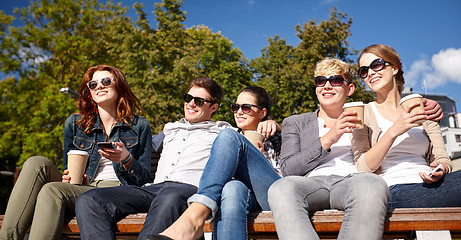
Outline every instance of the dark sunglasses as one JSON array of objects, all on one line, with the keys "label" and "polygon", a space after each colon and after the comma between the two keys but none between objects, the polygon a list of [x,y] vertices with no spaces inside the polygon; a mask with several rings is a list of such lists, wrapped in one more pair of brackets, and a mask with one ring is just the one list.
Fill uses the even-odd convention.
[{"label": "dark sunglasses", "polygon": [[[103,86],[107,87],[111,85],[112,81],[113,80],[109,77],[105,77],[100,80],[100,81]],[[98,80],[90,80],[87,84],[88,88],[91,90],[93,90],[97,88],[98,84]]]},{"label": "dark sunglasses", "polygon": [[188,103],[193,100],[194,100],[194,103],[198,106],[202,106],[205,102],[209,102],[210,104],[214,103],[212,101],[208,100],[198,97],[194,97],[191,95],[186,93],[185,95],[184,93],[184,100],[187,104]]},{"label": "dark sunglasses", "polygon": [[326,82],[330,82],[331,86],[335,87],[342,86],[344,81],[348,83],[351,83],[345,79],[344,78],[343,76],[339,75],[333,75],[335,76],[331,76],[328,78],[324,76],[319,76],[315,77],[315,83],[317,87],[321,87],[325,86]]},{"label": "dark sunglasses", "polygon": [[381,58],[376,58],[378,59],[373,60],[369,66],[364,66],[360,67],[358,71],[358,75],[363,79],[364,79],[368,76],[368,72],[370,68],[374,71],[376,72],[380,71],[384,69],[387,62],[389,65],[393,65],[392,64],[386,61]]},{"label": "dark sunglasses", "polygon": [[251,104],[232,104],[231,107],[232,112],[237,113],[240,108],[242,109],[242,112],[247,113],[247,114],[251,112],[251,107],[255,107],[259,109],[263,109],[261,107]]}]

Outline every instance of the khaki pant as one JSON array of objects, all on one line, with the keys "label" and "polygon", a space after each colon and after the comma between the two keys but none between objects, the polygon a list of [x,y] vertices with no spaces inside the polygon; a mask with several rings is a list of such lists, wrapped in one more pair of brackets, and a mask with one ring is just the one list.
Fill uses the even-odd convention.
[{"label": "khaki pant", "polygon": [[62,175],[57,167],[44,157],[31,157],[25,162],[20,175],[12,191],[8,204],[0,233],[0,239],[23,239],[30,226],[30,234],[29,239],[59,239],[61,231],[65,218],[70,218],[75,216],[75,210],[74,208],[76,199],[80,194],[96,187],[102,187],[119,186],[122,184],[117,181],[96,181],[89,185],[75,185],[61,182]]}]

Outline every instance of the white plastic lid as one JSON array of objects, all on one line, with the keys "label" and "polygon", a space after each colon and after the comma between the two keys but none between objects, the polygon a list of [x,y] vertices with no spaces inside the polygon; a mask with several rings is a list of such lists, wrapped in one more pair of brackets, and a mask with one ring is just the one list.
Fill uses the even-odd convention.
[{"label": "white plastic lid", "polygon": [[412,98],[421,98],[423,97],[419,94],[412,94],[408,95],[401,99],[400,104],[407,100],[411,99]]},{"label": "white plastic lid", "polygon": [[343,108],[354,107],[360,106],[364,106],[365,104],[363,102],[359,101],[360,102],[349,102],[344,104]]},{"label": "white plastic lid", "polygon": [[72,155],[70,154],[77,155],[88,155],[88,152],[80,150],[69,150],[67,153],[67,155]]}]

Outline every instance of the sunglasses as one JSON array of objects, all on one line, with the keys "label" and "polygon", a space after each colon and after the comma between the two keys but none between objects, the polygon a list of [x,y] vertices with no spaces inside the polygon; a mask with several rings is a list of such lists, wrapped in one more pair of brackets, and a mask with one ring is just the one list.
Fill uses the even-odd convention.
[{"label": "sunglasses", "polygon": [[334,87],[342,86],[344,81],[348,83],[351,83],[345,79],[344,78],[343,76],[339,75],[333,75],[335,76],[331,76],[328,78],[324,76],[319,76],[315,77],[315,83],[317,87],[321,87],[325,86],[326,82],[330,82],[330,85]]},{"label": "sunglasses", "polygon": [[231,108],[232,112],[237,113],[239,109],[242,109],[242,112],[247,114],[251,112],[251,107],[255,107],[259,109],[263,109],[261,107],[251,104],[235,104],[237,103],[233,104],[232,103]]},{"label": "sunglasses", "polygon": [[[112,79],[109,77],[105,77],[100,80],[100,81],[103,86],[107,87],[111,85],[113,79]],[[88,88],[91,90],[93,90],[97,88],[98,84],[98,80],[90,80],[87,84]]]},{"label": "sunglasses", "polygon": [[370,68],[374,71],[376,72],[380,71],[384,69],[387,62],[389,65],[393,65],[392,64],[386,61],[381,58],[376,58],[378,59],[373,60],[369,66],[364,66],[360,67],[358,71],[358,75],[363,79],[364,79],[368,76],[368,72]]},{"label": "sunglasses", "polygon": [[214,103],[212,101],[208,100],[198,97],[194,97],[191,95],[186,93],[185,95],[184,93],[184,100],[187,104],[188,103],[193,100],[194,100],[194,103],[198,106],[202,106],[205,102],[209,102],[210,104]]}]

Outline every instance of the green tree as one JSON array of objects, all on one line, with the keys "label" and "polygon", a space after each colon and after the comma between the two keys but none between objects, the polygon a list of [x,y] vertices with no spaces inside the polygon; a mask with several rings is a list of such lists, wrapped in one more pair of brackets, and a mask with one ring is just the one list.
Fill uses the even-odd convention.
[{"label": "green tree", "polygon": [[301,80],[300,77],[303,74],[297,63],[294,54],[294,47],[286,44],[286,41],[278,36],[273,37],[275,38],[269,38],[269,46],[264,48],[262,51],[262,56],[254,59],[251,62],[251,66],[255,74],[258,84],[267,90],[273,101],[273,111],[274,119],[281,123],[284,118],[296,113],[298,108],[298,102],[293,99],[294,95],[300,92],[298,85]]},{"label": "green tree", "polygon": [[[347,39],[351,34],[350,29],[352,22],[352,18],[347,18],[347,14],[340,13],[336,9],[332,9],[330,18],[319,23],[310,20],[302,25],[296,25],[297,35],[301,40],[298,46],[294,47],[286,44],[285,40],[281,39],[277,36],[269,39],[269,45],[262,50],[262,56],[251,61],[251,66],[256,77],[258,84],[266,89],[274,100],[274,111],[275,119],[280,122],[286,117],[298,113],[302,113],[312,111],[317,108],[317,101],[315,96],[314,74],[315,64],[326,57],[335,57],[352,64],[351,56],[358,52],[350,48]],[[354,84],[358,88],[350,100],[362,100],[367,102],[372,99],[372,94],[365,91],[364,83],[359,79],[355,79]]]}]

